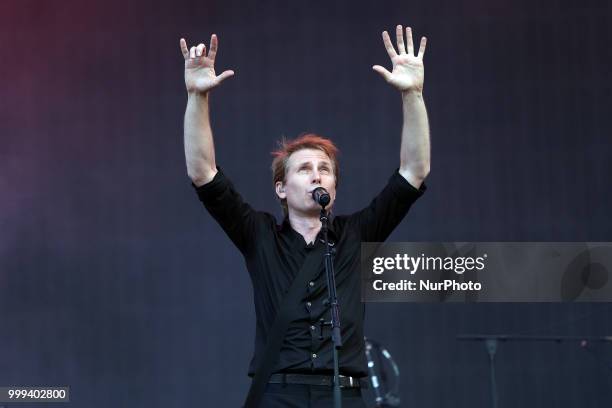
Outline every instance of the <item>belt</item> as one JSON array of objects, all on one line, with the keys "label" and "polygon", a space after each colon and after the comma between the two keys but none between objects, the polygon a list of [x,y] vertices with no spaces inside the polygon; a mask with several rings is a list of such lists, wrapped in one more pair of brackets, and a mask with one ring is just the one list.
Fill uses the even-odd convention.
[{"label": "belt", "polygon": [[[278,373],[271,375],[268,383],[275,384],[298,384],[307,385],[328,386],[332,386],[334,377],[325,375],[297,374],[290,374]],[[340,375],[340,388],[367,388],[367,381],[365,378],[361,378]]]}]

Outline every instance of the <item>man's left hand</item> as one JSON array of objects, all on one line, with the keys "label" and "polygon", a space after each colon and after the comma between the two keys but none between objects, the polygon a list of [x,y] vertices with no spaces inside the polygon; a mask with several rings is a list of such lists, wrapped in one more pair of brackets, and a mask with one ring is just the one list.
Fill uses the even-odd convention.
[{"label": "man's left hand", "polygon": [[374,65],[373,69],[382,75],[385,80],[402,92],[415,91],[422,92],[424,80],[424,72],[423,57],[426,45],[426,38],[422,37],[417,55],[415,56],[413,47],[412,32],[410,27],[406,27],[406,47],[405,45],[402,25],[396,26],[396,33],[398,53],[393,46],[388,33],[385,30],[382,34],[384,44],[392,63],[392,72],[379,65]]}]

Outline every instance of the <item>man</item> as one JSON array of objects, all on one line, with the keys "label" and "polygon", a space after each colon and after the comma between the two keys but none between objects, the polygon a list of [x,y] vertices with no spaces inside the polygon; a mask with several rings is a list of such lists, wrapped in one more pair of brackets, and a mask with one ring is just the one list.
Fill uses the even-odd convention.
[{"label": "man", "polygon": [[[250,392],[247,406],[279,407],[332,407],[333,399],[330,385],[333,372],[332,346],[329,327],[319,323],[330,319],[326,281],[323,265],[304,271],[311,254],[322,251],[320,207],[312,198],[312,191],[319,186],[329,191],[331,200],[326,209],[331,209],[335,200],[338,175],[337,151],[332,141],[310,133],[290,142],[284,142],[277,152],[272,166],[275,191],[283,207],[285,218],[280,226],[271,214],[254,211],[241,197],[216,165],[208,105],[210,91],[235,73],[231,69],[216,76],[214,64],[219,41],[213,33],[208,54],[204,43],[189,49],[184,39],[179,40],[185,63],[185,79],[188,96],[184,126],[185,149],[187,170],[200,199],[244,256],[253,285],[256,314],[255,351],[248,374],[260,379],[267,363],[272,374],[265,376],[265,391],[262,397],[253,399]],[[423,36],[417,55],[414,54],[411,29],[406,27],[406,45],[402,26],[396,26],[397,52],[393,46],[387,32],[383,32],[383,42],[394,66],[391,72],[378,65],[372,67],[389,83],[401,92],[404,118],[401,139],[399,168],[391,177],[387,185],[366,208],[348,216],[335,216],[330,220],[329,237],[335,251],[334,264],[338,298],[340,306],[343,347],[339,350],[339,363],[344,407],[364,407],[359,386],[360,380],[367,375],[363,334],[364,306],[360,301],[359,251],[361,241],[384,241],[405,215],[412,204],[425,190],[423,182],[430,170],[430,150],[428,120],[422,94],[424,77],[423,56],[427,40]],[[277,315],[283,302],[296,303],[296,311],[280,335],[279,351],[271,354]],[[300,272],[313,277],[298,293],[295,299],[284,299]],[[263,355],[274,357],[268,362]]]}]

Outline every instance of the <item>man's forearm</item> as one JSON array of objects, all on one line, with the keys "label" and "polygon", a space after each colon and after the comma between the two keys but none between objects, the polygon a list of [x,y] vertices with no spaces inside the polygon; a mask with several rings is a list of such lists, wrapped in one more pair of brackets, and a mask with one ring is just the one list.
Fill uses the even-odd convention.
[{"label": "man's forearm", "polygon": [[209,93],[188,93],[188,99],[184,121],[184,142],[187,170],[188,175],[196,186],[200,186],[205,184],[212,180],[217,172],[216,167],[214,147],[212,132],[210,124],[209,111]]},{"label": "man's forearm", "polygon": [[430,167],[430,151],[429,128],[427,113],[422,94],[420,91],[413,90],[402,92],[403,112],[403,122],[400,153],[400,174],[414,187],[419,188],[422,183],[429,173]]}]

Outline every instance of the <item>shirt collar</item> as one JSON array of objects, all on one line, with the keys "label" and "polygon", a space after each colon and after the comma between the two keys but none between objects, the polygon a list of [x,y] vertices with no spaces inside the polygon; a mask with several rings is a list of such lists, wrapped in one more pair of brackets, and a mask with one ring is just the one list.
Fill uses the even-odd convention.
[{"label": "shirt collar", "polygon": [[[282,232],[290,234],[294,238],[294,242],[304,242],[303,236],[299,233],[293,229],[289,221],[288,216],[285,216],[282,223],[281,228]],[[334,218],[333,214],[329,214],[328,231],[328,240],[334,244],[338,241],[338,237],[337,233],[334,227]],[[317,236],[317,240],[322,240],[321,230]],[[306,246],[308,247],[308,243]]]}]

